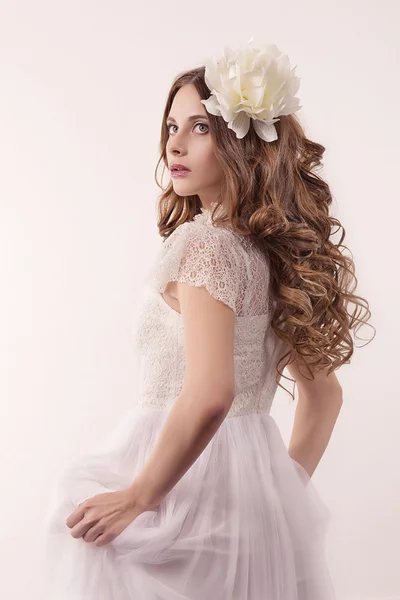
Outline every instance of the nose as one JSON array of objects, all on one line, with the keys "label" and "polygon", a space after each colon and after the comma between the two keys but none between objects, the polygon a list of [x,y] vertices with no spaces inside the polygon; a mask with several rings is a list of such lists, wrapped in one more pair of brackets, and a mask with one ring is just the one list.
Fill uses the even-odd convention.
[{"label": "nose", "polygon": [[178,144],[174,143],[172,147],[171,145],[169,149],[170,154],[174,156],[178,155],[182,156],[188,153],[187,152],[187,151],[183,149],[183,146]]},{"label": "nose", "polygon": [[183,136],[180,136],[178,133],[168,140],[167,147],[170,154],[174,156],[179,155],[183,156],[187,154],[187,147],[184,141]]}]

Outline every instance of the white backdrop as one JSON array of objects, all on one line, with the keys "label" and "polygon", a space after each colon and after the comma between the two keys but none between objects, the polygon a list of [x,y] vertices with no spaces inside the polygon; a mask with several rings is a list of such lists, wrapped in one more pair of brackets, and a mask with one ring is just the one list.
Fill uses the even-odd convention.
[{"label": "white backdrop", "polygon": [[[130,407],[136,387],[131,328],[140,283],[161,242],[156,226],[156,198],[159,191],[154,182],[162,113],[169,86],[178,71],[202,64],[203,57],[219,54],[224,44],[249,39],[276,43],[290,58],[301,81],[299,95],[303,108],[300,113],[308,135],[325,146],[324,171],[335,199],[333,210],[344,224],[357,269],[359,293],[370,300],[377,336],[371,345],[355,351],[352,362],[336,372],[344,390],[344,405],[328,448],[313,478],[333,517],[326,550],[339,600],[392,600],[400,598],[399,553],[400,527],[400,414],[398,384],[399,294],[398,271],[399,82],[398,2],[370,0],[282,0],[278,3],[200,2],[138,3],[119,0],[107,1],[3,0],[0,7],[0,144],[1,335],[0,422],[1,481],[0,508],[1,596],[10,600],[45,600],[42,595],[41,548],[42,521],[47,499],[58,471],[100,442]],[[287,443],[295,409],[288,396],[279,389],[272,411]],[[370,330],[365,327],[360,333],[369,338]]]}]

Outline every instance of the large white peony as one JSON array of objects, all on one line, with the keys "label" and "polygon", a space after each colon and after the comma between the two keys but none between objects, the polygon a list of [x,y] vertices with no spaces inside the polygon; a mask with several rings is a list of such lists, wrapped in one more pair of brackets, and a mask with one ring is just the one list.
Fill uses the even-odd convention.
[{"label": "large white peony", "polygon": [[288,57],[282,54],[274,44],[266,44],[259,48],[252,47],[252,37],[242,48],[236,49],[225,46],[223,57],[215,61],[205,59],[205,83],[212,92],[209,98],[201,101],[209,113],[223,117],[230,129],[234,130],[238,138],[243,138],[248,132],[250,125],[250,119],[253,119],[253,126],[256,132],[264,141],[271,142],[278,138],[274,122],[278,121],[280,115],[288,115],[300,109],[299,100],[295,95],[299,88],[300,79],[294,75],[295,68],[291,69]]}]

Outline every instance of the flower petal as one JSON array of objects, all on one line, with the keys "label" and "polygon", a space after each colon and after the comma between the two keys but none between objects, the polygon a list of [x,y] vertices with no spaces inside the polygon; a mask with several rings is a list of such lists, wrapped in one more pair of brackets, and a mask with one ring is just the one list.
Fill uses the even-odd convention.
[{"label": "flower petal", "polygon": [[265,122],[257,119],[253,119],[253,125],[254,129],[259,137],[265,141],[270,142],[274,141],[278,138],[275,126],[274,124]]},{"label": "flower petal", "polygon": [[250,118],[245,112],[241,112],[237,114],[234,120],[228,123],[228,128],[232,129],[236,134],[237,138],[241,139],[248,133],[250,125]]},{"label": "flower petal", "polygon": [[205,107],[208,112],[216,116],[221,116],[221,112],[219,106],[216,96],[212,93],[209,98],[201,101]]},{"label": "flower petal", "polygon": [[221,79],[220,74],[216,65],[210,61],[205,61],[205,70],[204,79],[207,86],[211,91],[215,90],[222,91]]}]

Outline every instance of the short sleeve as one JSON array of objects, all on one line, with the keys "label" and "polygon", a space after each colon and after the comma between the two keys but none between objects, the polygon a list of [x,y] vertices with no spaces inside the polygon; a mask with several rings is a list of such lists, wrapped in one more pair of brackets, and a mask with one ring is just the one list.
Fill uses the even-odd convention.
[{"label": "short sleeve", "polygon": [[158,259],[150,275],[148,281],[159,293],[163,293],[168,282],[175,281],[189,284],[198,287],[204,286],[214,298],[221,301],[228,306],[237,314],[239,297],[242,285],[243,258],[239,250],[234,244],[230,236],[217,228],[207,227],[191,222],[187,222],[179,226],[163,244],[161,255]]}]

